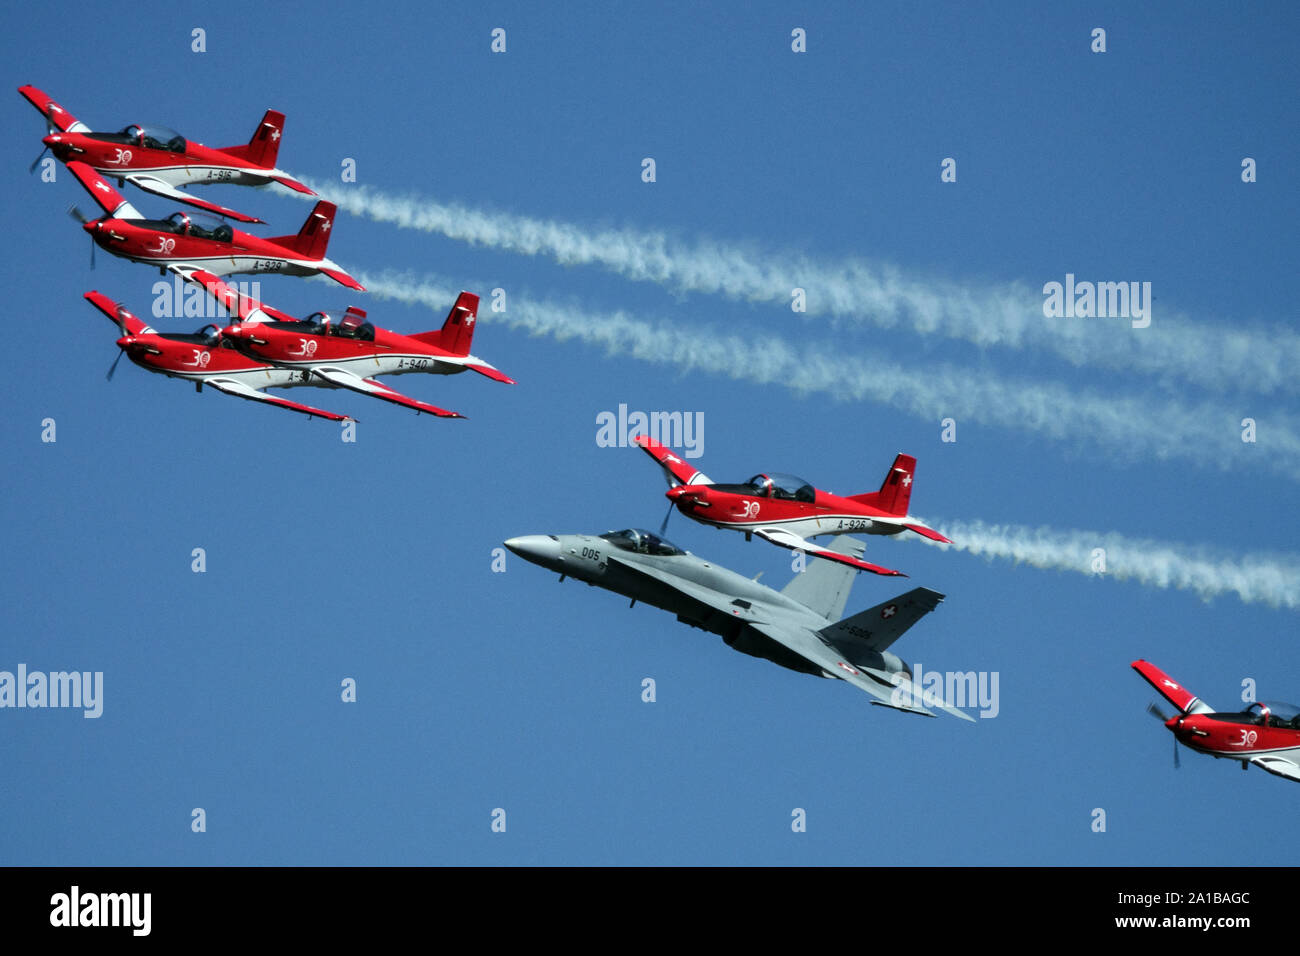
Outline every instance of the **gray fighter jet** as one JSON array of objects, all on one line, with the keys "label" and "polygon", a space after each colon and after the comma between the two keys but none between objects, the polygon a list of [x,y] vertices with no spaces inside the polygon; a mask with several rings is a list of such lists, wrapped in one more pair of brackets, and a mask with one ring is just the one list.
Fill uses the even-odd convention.
[{"label": "gray fighter jet", "polygon": [[[560,574],[561,578],[572,577],[671,612],[682,622],[720,635],[729,647],[803,673],[848,681],[876,698],[871,703],[933,717],[932,706],[969,721],[973,717],[929,695],[911,681],[911,668],[887,649],[914,623],[937,606],[945,595],[919,587],[870,609],[840,620],[857,570],[845,565],[813,561],[780,592],[684,551],[656,535],[636,528],[599,535],[529,535],[509,539],[503,544],[524,559]],[[857,539],[841,537],[831,546],[841,553],[860,558],[866,547]]]}]

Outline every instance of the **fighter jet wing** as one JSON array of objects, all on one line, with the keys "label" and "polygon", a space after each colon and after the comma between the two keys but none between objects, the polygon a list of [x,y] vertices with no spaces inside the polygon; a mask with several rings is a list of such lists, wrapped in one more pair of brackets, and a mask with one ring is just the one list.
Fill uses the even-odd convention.
[{"label": "fighter jet wing", "polygon": [[845,680],[870,694],[879,705],[932,717],[937,716],[923,705],[935,706],[953,715],[972,722],[974,718],[942,702],[931,703],[927,701],[922,690],[901,674],[893,675],[874,669],[857,667],[840,655],[838,651],[810,630],[794,627],[784,627],[761,620],[763,607],[729,602],[719,592],[696,585],[680,577],[663,574],[653,567],[621,560],[616,553],[609,553],[607,560],[613,560],[636,572],[662,581],[677,591],[724,615],[740,620],[777,643],[820,667],[827,675]]},{"label": "fighter jet wing", "polygon": [[809,661],[821,667],[826,674],[847,681],[878,699],[873,702],[887,707],[936,717],[927,707],[932,706],[965,720],[974,722],[974,718],[960,710],[943,702],[927,700],[923,691],[902,674],[892,674],[873,668],[858,667],[846,660],[831,646],[822,641],[815,633],[804,629],[774,626],[750,621],[750,625],[766,636]]},{"label": "fighter jet wing", "polygon": [[792,550],[801,550],[808,554],[834,561],[877,574],[891,576],[908,576],[901,572],[873,564],[851,556],[815,544],[785,529],[770,527],[753,529],[752,533],[770,542]]},{"label": "fighter jet wing", "polygon": [[261,219],[243,214],[236,211],[202,199],[149,175],[136,173],[125,176],[125,180],[148,192],[194,206],[198,208],[246,223],[264,223]]},{"label": "fighter jet wing", "polygon": [[1251,757],[1250,762],[1273,774],[1296,781],[1300,781],[1300,766],[1287,759],[1271,755]]},{"label": "fighter jet wing", "polygon": [[663,467],[671,487],[681,484],[691,485],[713,484],[712,480],[701,472],[697,471],[687,464],[668,447],[645,435],[637,435],[632,440]]},{"label": "fighter jet wing", "polygon": [[356,421],[351,416],[341,415],[272,396],[236,380],[215,378],[209,378],[202,383],[224,393],[247,399],[266,403],[312,416],[316,416],[337,421]]},{"label": "fighter jet wing", "polygon": [[363,378],[338,367],[311,367],[312,373],[330,384],[362,393],[399,405],[440,417],[463,418],[461,414],[407,397],[372,378]]}]

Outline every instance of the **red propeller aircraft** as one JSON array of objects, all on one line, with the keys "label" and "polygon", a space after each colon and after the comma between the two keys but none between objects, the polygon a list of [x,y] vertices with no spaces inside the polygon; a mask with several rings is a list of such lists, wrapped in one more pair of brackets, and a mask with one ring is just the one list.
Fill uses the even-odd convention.
[{"label": "red propeller aircraft", "polygon": [[454,374],[469,369],[495,381],[515,385],[514,381],[491,365],[469,353],[480,297],[461,291],[442,328],[409,336],[373,326],[361,309],[349,308],[344,312],[316,312],[300,320],[248,297],[203,270],[189,273],[186,278],[202,286],[238,320],[222,330],[222,336],[252,358],[292,372],[304,384],[345,388],[438,417],[464,417],[458,414],[406,396],[375,380],[378,375],[415,373]]},{"label": "red propeller aircraft", "polygon": [[175,187],[213,183],[261,186],[275,181],[303,194],[316,195],[312,190],[275,167],[285,116],[268,109],[248,144],[218,149],[191,142],[169,128],[134,124],[117,133],[94,132],[36,87],[27,85],[17,89],[46,119],[50,131],[42,142],[61,162],[81,161],[103,175],[130,182],[143,190],[244,222],[258,223],[263,221],[194,196]]},{"label": "red propeller aircraft", "polygon": [[912,456],[898,454],[879,491],[844,497],[818,490],[801,478],[777,473],[758,474],[742,484],[718,484],[689,466],[668,447],[647,436],[639,435],[632,440],[661,465],[671,486],[666,496],[684,515],[702,523],[744,532],[748,540],[754,534],[772,543],[883,575],[906,575],[814,544],[804,537],[853,533],[892,535],[910,530],[938,542],[951,543],[947,538],[907,515],[916,462]]},{"label": "red propeller aircraft", "polygon": [[364,287],[325,256],[337,206],[325,201],[318,202],[297,235],[263,239],[238,230],[223,222],[210,229],[192,223],[189,215],[179,211],[165,220],[148,220],[88,165],[73,161],[66,166],[107,214],[100,219],[88,220],[73,207],[73,215],[80,220],[94,242],[113,255],[164,268],[190,267],[221,275],[244,273],[274,273],[305,276],[321,273],[354,290],[364,291]]},{"label": "red propeller aircraft", "polygon": [[97,291],[85,293],[85,298],[117,325],[121,334],[116,343],[121,351],[107,374],[110,381],[123,354],[127,355],[132,362],[150,371],[195,382],[197,392],[205,385],[227,394],[268,404],[309,415],[339,421],[349,421],[353,418],[264,394],[264,389],[304,384],[299,373],[250,359],[222,337],[218,326],[208,325],[192,334],[159,333],[120,305]]},{"label": "red propeller aircraft", "polygon": [[1154,665],[1144,660],[1136,660],[1130,665],[1180,712],[1169,718],[1152,705],[1147,710],[1161,720],[1174,735],[1176,760],[1178,743],[1214,757],[1241,761],[1243,770],[1254,764],[1271,773],[1295,781],[1300,781],[1300,707],[1280,702],[1255,702],[1242,712],[1217,712]]}]

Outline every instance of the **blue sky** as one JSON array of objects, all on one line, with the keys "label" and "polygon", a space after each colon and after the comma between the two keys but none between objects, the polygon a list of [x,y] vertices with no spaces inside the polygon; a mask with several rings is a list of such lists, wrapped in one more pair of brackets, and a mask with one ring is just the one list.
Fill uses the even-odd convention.
[{"label": "blue sky", "polygon": [[[124,363],[110,384],[114,329],[80,297],[93,288],[147,312],[157,273],[101,253],[92,273],[86,239],[63,210],[90,202],[62,169],[52,184],[25,172],[40,147],[41,118],[12,91],[2,155],[10,173],[4,253],[12,361],[5,377],[1,669],[103,671],[104,714],[0,709],[0,862],[14,864],[1292,864],[1294,818],[1243,808],[1285,805],[1293,784],[1188,752],[1175,772],[1168,733],[1142,713],[1152,694],[1127,664],[1146,656],[1221,709],[1235,709],[1247,677],[1262,697],[1300,700],[1300,651],[1296,647],[1294,272],[1297,251],[1295,10],[1287,4],[1221,5],[829,5],[530,5],[305,9],[144,4],[106,18],[98,6],[49,15],[6,10],[2,46],[12,89],[32,82],[97,130],[161,122],[213,147],[244,143],[267,107],[288,115],[279,165],[340,193],[474,212],[475,240],[340,212],[329,255],[363,280],[390,271],[450,293],[426,305],[352,293],[326,280],[262,278],[264,300],[294,314],[355,304],[398,332],[439,326],[456,289],[507,291],[506,312],[482,311],[472,350],[519,381],[510,388],[471,375],[390,379],[401,391],[470,416],[441,422],[351,394],[302,389],[280,394],[359,417],[356,444],[342,443],[338,426],[188,387]],[[840,494],[875,490],[896,451],[919,458],[913,510],[928,519],[1146,540],[1124,580],[872,537],[866,558],[909,572],[905,583],[860,575],[850,613],[920,584],[948,599],[892,648],[915,667],[999,673],[1000,714],[972,725],[887,712],[844,683],[815,680],[736,653],[668,615],[556,577],[513,557],[494,574],[491,551],[513,534],[659,525],[665,506],[658,470],[636,449],[597,447],[596,416],[619,407],[704,413],[703,471],[721,481],[786,470]],[[1096,281],[1150,281],[1155,299],[1149,329],[1115,318],[1045,319],[1040,288],[1069,274]],[[1269,600],[1159,586],[1152,567],[1200,555],[1280,569]],[[791,577],[789,553],[675,517],[667,535],[680,545],[779,588]],[[203,195],[268,220],[264,235],[296,232],[309,207],[284,190],[216,187]],[[586,257],[518,248],[521,218],[551,221],[593,241]],[[677,272],[653,282],[620,253],[655,239]],[[832,290],[867,275],[887,291],[832,308]],[[953,312],[927,331],[913,305],[928,292]],[[166,215],[174,204],[127,188],[145,214]],[[803,282],[811,308],[793,313],[788,290]],[[931,378],[942,408],[908,392]],[[1011,297],[1016,323],[982,309]],[[782,349],[799,356],[807,376],[794,383]],[[755,265],[762,291],[744,283],[736,260]],[[1237,440],[1244,417],[1258,421],[1257,442]],[[1107,52],[1089,52],[1092,28],[1106,28]],[[344,158],[356,160],[357,185],[338,181]],[[1257,160],[1258,182],[1241,182],[1242,158]],[[506,29],[506,53],[489,52],[493,28]],[[207,53],[190,52],[193,28],[206,29]],[[807,30],[807,53],[790,51],[793,28]],[[190,832],[194,807],[207,811],[207,833]],[[957,160],[957,182],[939,181],[944,158]],[[657,702],[640,701],[642,678],[655,678]],[[791,832],[792,809],[807,811],[807,833]],[[341,703],[340,681],[351,677],[359,700]],[[57,421],[57,442],[41,442],[42,419]]]}]

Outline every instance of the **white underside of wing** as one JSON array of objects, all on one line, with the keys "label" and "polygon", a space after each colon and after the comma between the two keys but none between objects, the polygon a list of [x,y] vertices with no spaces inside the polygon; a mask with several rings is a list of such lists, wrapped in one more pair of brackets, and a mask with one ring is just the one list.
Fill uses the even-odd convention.
[{"label": "white underside of wing", "polygon": [[1273,756],[1259,756],[1250,759],[1252,763],[1271,773],[1296,781],[1300,781],[1300,767],[1294,762],[1284,758]]}]

